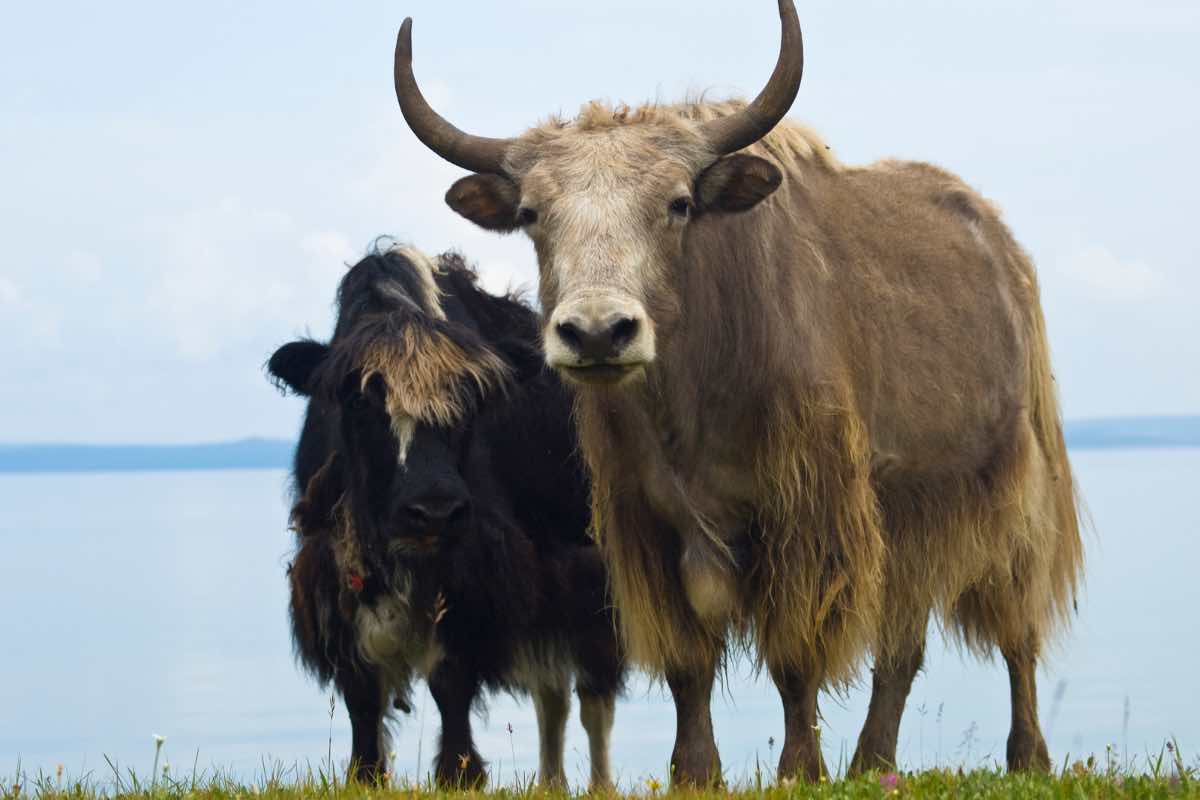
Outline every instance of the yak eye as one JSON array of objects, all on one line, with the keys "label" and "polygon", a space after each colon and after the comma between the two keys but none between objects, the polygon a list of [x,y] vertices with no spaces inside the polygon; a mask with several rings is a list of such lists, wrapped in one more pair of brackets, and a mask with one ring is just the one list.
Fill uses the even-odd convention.
[{"label": "yak eye", "polygon": [[536,210],[526,207],[521,207],[518,212],[517,217],[519,224],[523,226],[529,226],[535,224],[538,220],[538,214]]},{"label": "yak eye", "polygon": [[683,218],[686,218],[691,215],[692,205],[690,197],[679,197],[671,202],[669,209],[672,215]]}]

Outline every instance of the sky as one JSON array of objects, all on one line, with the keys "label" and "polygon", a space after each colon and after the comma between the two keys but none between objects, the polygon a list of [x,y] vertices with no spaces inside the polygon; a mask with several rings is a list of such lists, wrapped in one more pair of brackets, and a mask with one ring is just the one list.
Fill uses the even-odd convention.
[{"label": "sky", "polygon": [[[45,2],[8,7],[0,41],[0,442],[201,442],[246,436],[295,436],[303,403],[280,397],[262,375],[272,349],[298,335],[328,336],[337,279],[378,235],[391,235],[432,252],[458,248],[477,264],[488,287],[534,286],[534,254],[526,239],[485,233],[453,215],[440,198],[461,172],[425,150],[405,128],[390,83],[395,32],[406,15],[414,16],[415,69],[434,105],[466,130],[491,136],[512,136],[554,112],[572,113],[593,97],[632,102],[678,99],[690,91],[752,96],[766,80],[777,53],[779,17],[771,0],[619,0],[594,4],[555,0],[354,2]],[[1036,263],[1066,417],[1200,412],[1200,247],[1197,236],[1200,122],[1200,3],[1151,0],[1134,5],[1103,0],[863,0],[800,0],[806,46],[805,81],[791,114],[822,132],[843,162],[864,163],[887,156],[929,160],[955,171],[996,203]]]}]

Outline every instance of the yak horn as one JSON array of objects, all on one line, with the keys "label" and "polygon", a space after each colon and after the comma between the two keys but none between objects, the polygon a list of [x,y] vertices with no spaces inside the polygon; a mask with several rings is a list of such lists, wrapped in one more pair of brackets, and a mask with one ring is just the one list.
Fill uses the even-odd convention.
[{"label": "yak horn", "polygon": [[751,145],[763,138],[783,119],[797,96],[803,73],[803,46],[801,28],[793,0],[779,0],[779,11],[782,24],[782,38],[779,58],[768,84],[756,98],[741,112],[706,123],[703,132],[712,147],[719,155],[726,155]]},{"label": "yak horn", "polygon": [[411,39],[412,19],[407,18],[399,31],[395,53],[394,76],[396,95],[405,120],[417,138],[435,153],[451,163],[473,172],[488,173],[502,173],[502,162],[512,140],[480,137],[465,133],[440,116],[428,103],[420,91],[412,69],[412,43]]}]

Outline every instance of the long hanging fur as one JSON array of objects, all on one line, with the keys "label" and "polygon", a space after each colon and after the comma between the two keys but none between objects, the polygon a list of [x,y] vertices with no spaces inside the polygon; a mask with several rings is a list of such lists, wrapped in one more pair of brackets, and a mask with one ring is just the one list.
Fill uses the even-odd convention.
[{"label": "long hanging fur", "polygon": [[[583,451],[592,477],[593,530],[604,550],[630,657],[655,672],[720,659],[730,638],[751,636],[765,664],[819,669],[830,684],[851,679],[868,651],[884,660],[923,633],[930,608],[975,653],[1044,640],[1064,628],[1075,599],[1083,563],[1076,494],[1064,442],[1034,268],[992,206],[954,176],[928,165],[886,161],[866,168],[844,167],[813,131],[786,121],[748,151],[778,164],[788,178],[777,196],[722,232],[729,239],[705,241],[713,270],[728,262],[747,275],[726,278],[741,293],[686,310],[749,340],[747,354],[774,368],[770,348],[791,347],[795,321],[839,331],[852,347],[829,336],[805,355],[839,365],[817,379],[803,368],[776,370],[763,392],[763,415],[751,448],[759,498],[752,514],[751,553],[739,555],[739,601],[726,630],[713,630],[697,617],[681,588],[680,543],[649,508],[628,472],[646,454],[630,444],[642,433],[631,428],[633,399],[593,386],[580,393],[576,411]],[[877,188],[880,204],[902,183],[946,228],[946,247],[972,247],[994,268],[1010,315],[1012,341],[987,346],[1018,348],[1012,368],[1013,405],[998,430],[986,432],[997,444],[982,469],[910,475],[876,451],[864,393],[874,376],[862,374],[889,343],[871,339],[872,314],[896,296],[919,308],[920,290],[882,272],[858,275],[863,295],[852,300],[829,290],[847,269],[859,269],[835,231],[841,207],[822,208],[827,191],[847,193],[849,185]],[[621,128],[631,165],[652,155],[688,163],[704,158],[686,145],[693,124],[741,109],[739,103],[693,103],[632,109],[591,104],[574,121],[552,120],[522,137],[509,155],[509,171],[519,176],[547,152],[560,159],[577,147],[587,149],[587,133]],[[643,390],[621,389],[653,409],[669,405],[652,379]],[[799,296],[789,319],[777,319],[769,303],[789,291]],[[768,244],[785,229],[791,237],[785,265]],[[854,247],[886,246],[886,235],[859,231]],[[747,305],[764,320],[728,321]],[[543,298],[555,295],[558,277],[543,275]],[[753,381],[736,363],[723,381]],[[810,295],[832,303],[860,303],[861,308],[822,308]],[[970,343],[937,340],[931,346],[957,349]]]}]

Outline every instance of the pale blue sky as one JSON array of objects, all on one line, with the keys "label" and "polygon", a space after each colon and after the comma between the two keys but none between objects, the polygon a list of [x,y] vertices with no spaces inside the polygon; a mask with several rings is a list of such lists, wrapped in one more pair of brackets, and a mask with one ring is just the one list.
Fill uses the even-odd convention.
[{"label": "pale blue sky", "polygon": [[[327,335],[334,287],[341,272],[379,234],[392,234],[432,251],[458,246],[480,264],[490,287],[533,282],[533,252],[525,240],[488,235],[453,216],[440,199],[459,171],[423,150],[404,127],[392,94],[390,61],[396,30],[405,15],[415,16],[416,69],[435,104],[463,126],[490,135],[511,135],[553,111],[573,111],[586,99],[675,99],[691,89],[743,94],[756,92],[773,65],[779,25],[771,0],[627,0],[590,4],[541,0],[494,2],[142,2],[12,4],[0,26],[0,410],[0,441],[198,441],[252,435],[293,436],[301,405],[274,394],[260,368],[274,346],[303,331]],[[1067,416],[1200,412],[1200,329],[1196,187],[1199,183],[1200,6],[1193,2],[1021,1],[800,1],[807,46],[806,80],[792,113],[823,132],[843,161],[862,162],[889,155],[932,160],[956,171],[1002,206],[1013,229],[1037,260]]]}]

